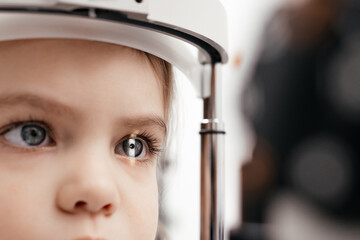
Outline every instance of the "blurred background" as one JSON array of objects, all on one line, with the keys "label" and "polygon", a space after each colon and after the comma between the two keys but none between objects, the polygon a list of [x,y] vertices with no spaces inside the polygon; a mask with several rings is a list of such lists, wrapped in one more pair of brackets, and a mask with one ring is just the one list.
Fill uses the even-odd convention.
[{"label": "blurred background", "polygon": [[[238,240],[347,239],[360,239],[360,184],[359,180],[360,106],[360,0],[269,0],[263,1],[221,0],[228,14],[230,62],[223,68],[223,112],[226,132],[225,153],[225,239]],[[162,216],[169,240],[199,239],[200,220],[200,139],[198,133],[202,116],[202,104],[189,82],[177,71],[177,96],[176,107],[178,115],[175,122],[176,140],[171,143],[172,156],[164,176],[162,191]]]}]

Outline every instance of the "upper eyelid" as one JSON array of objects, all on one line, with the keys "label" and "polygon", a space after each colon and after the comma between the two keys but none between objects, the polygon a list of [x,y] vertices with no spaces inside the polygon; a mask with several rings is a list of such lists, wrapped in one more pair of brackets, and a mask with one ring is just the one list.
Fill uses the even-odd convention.
[{"label": "upper eyelid", "polygon": [[20,122],[12,122],[6,125],[1,127],[0,130],[0,135],[3,135],[16,128],[22,125],[24,123]]}]

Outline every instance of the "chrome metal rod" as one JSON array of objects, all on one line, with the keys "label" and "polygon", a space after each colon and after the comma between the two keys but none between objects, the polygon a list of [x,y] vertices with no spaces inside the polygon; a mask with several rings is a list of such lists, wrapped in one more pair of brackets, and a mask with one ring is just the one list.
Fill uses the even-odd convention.
[{"label": "chrome metal rod", "polygon": [[209,77],[211,77],[209,82],[211,91],[210,96],[204,99],[204,120],[202,121],[200,135],[201,133],[201,236],[201,240],[224,240],[223,223],[223,145],[224,133],[223,125],[221,121],[221,98],[220,79],[217,78],[217,65],[213,65]]}]

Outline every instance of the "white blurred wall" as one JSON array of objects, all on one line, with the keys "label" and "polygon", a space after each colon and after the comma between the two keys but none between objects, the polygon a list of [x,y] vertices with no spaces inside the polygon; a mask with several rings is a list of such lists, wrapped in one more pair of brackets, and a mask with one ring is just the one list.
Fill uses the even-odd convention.
[{"label": "white blurred wall", "polygon": [[[239,172],[241,164],[248,158],[253,144],[251,134],[241,117],[240,104],[240,94],[250,72],[257,53],[258,47],[261,41],[260,37],[265,23],[272,13],[284,0],[249,1],[245,0],[221,0],[228,14],[229,38],[229,63],[223,68],[223,112],[226,132],[225,149],[225,227],[226,233],[239,222]],[[202,102],[197,97],[189,82],[180,76],[177,83],[179,98],[179,121],[177,125],[181,127],[179,140],[174,148],[178,157],[166,177],[164,206],[168,213],[170,222],[170,240],[194,240],[199,239],[200,220],[200,138],[198,133],[202,116]]]}]

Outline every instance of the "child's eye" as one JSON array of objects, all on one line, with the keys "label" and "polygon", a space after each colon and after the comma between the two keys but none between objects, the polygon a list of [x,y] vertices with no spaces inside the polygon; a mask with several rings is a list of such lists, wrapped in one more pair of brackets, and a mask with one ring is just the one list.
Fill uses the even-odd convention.
[{"label": "child's eye", "polygon": [[127,157],[138,158],[145,157],[146,155],[146,147],[145,149],[144,144],[140,139],[134,138],[130,138],[126,139],[120,143],[115,147],[115,153],[121,155],[126,155]]},{"label": "child's eye", "polygon": [[3,136],[7,141],[16,146],[27,147],[33,147],[46,146],[50,144],[51,140],[49,136],[47,128],[42,125],[43,124],[35,123],[24,123],[20,125],[19,125],[8,130],[3,134]]}]

